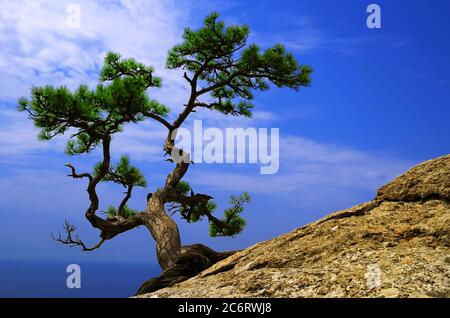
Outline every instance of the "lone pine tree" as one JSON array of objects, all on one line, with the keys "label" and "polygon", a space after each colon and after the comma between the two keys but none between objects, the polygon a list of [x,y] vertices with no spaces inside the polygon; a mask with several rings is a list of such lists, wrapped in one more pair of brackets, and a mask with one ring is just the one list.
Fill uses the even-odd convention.
[{"label": "lone pine tree", "polygon": [[[280,87],[287,87],[297,90],[301,87],[309,85],[312,68],[301,64],[279,44],[263,51],[255,44],[248,45],[249,27],[236,25],[226,27],[214,12],[205,18],[203,26],[197,30],[185,29],[182,43],[173,47],[168,53],[166,68],[184,70],[183,76],[190,88],[190,95],[180,114],[171,116],[168,107],[148,97],[148,90],[160,88],[162,82],[161,78],[154,76],[154,69],[131,58],[123,59],[119,54],[111,52],[106,55],[100,74],[100,84],[93,90],[84,84],[72,92],[65,87],[32,87],[31,99],[23,98],[19,99],[19,110],[26,112],[40,130],[39,138],[46,141],[70,131],[66,152],[70,155],[87,153],[101,147],[101,161],[93,167],[92,172],[80,172],[71,164],[67,164],[71,178],[87,180],[87,190],[90,204],[85,212],[85,217],[93,227],[100,231],[100,241],[90,248],[76,235],[76,227],[66,221],[63,235],[59,234],[54,240],[72,246],[80,246],[85,252],[100,248],[104,242],[141,225],[146,227],[156,242],[156,253],[159,264],[164,271],[162,277],[145,282],[138,293],[151,291],[175,283],[193,275],[231,254],[216,252],[201,244],[182,246],[177,225],[169,215],[177,212],[188,222],[196,222],[206,218],[209,222],[211,236],[234,236],[243,230],[246,221],[241,217],[244,206],[251,199],[247,193],[231,197],[231,207],[225,211],[223,219],[213,215],[216,208],[211,196],[194,192],[190,184],[182,179],[190,166],[190,160],[167,160],[174,167],[166,178],[165,184],[147,196],[146,207],[141,212],[132,210],[127,204],[134,188],[146,186],[146,180],[138,168],[132,166],[127,156],[122,156],[117,163],[111,163],[112,136],[121,132],[124,124],[155,120],[168,130],[163,146],[164,153],[170,156],[175,153],[185,158],[190,155],[174,145],[174,134],[196,109],[206,109],[228,115],[251,117],[253,92],[267,90],[271,84]],[[98,216],[99,200],[97,187],[100,182],[112,182],[126,188],[125,195],[118,206],[108,208],[106,217]]]}]

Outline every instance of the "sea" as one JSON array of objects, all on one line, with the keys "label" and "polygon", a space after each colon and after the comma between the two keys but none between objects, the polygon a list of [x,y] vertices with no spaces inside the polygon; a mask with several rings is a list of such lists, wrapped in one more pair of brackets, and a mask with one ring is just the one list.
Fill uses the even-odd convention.
[{"label": "sea", "polygon": [[133,296],[136,292],[141,284],[147,280],[160,274],[161,270],[157,264],[113,263],[94,263],[80,262],[76,264],[80,267],[79,288],[68,288],[66,281],[71,274],[66,272],[67,267],[70,263],[66,262],[52,261],[6,261],[0,260],[0,297],[5,298],[14,298],[18,297],[33,298],[70,298],[74,297],[79,298],[120,298]]}]

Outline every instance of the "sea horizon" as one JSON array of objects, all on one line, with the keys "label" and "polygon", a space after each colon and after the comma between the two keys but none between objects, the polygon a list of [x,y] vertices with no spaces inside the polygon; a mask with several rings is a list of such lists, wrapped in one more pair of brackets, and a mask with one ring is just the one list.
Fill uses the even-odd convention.
[{"label": "sea horizon", "polygon": [[[160,274],[162,269],[156,264],[152,264],[124,262],[68,261],[60,260],[9,260],[1,259],[0,264],[0,298],[70,298],[74,297],[83,298],[121,298],[133,296],[143,282]],[[78,264],[81,269],[81,288],[68,288],[66,284],[67,277],[71,274],[66,272],[68,264]]]}]

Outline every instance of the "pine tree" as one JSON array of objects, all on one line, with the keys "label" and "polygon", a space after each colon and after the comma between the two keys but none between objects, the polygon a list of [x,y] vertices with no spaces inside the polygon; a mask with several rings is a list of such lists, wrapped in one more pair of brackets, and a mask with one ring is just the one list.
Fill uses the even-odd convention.
[{"label": "pine tree", "polygon": [[[92,226],[100,231],[100,241],[90,248],[75,234],[76,227],[67,222],[64,226],[65,234],[54,237],[57,241],[72,246],[80,246],[85,252],[99,248],[104,242],[141,225],[146,226],[156,242],[157,258],[162,269],[169,272],[184,262],[197,263],[200,256],[202,265],[189,272],[191,276],[230,254],[216,252],[201,244],[182,246],[177,225],[169,215],[177,213],[188,222],[197,222],[205,218],[209,221],[211,236],[232,236],[241,232],[246,224],[241,214],[250,199],[249,193],[231,197],[231,207],[226,209],[222,218],[215,217],[216,204],[209,195],[196,193],[188,182],[182,180],[190,165],[190,160],[173,161],[174,168],[167,176],[165,184],[147,197],[146,207],[140,213],[126,206],[135,187],[145,187],[147,183],[139,169],[131,165],[129,158],[123,155],[117,163],[111,162],[111,138],[122,131],[124,125],[130,123],[137,124],[146,120],[154,120],[164,126],[168,133],[163,146],[165,154],[179,153],[182,157],[190,155],[175,147],[172,133],[182,126],[191,113],[201,108],[229,115],[251,117],[253,106],[253,92],[267,90],[270,85],[298,90],[303,86],[309,86],[312,69],[306,65],[300,65],[291,53],[286,52],[284,46],[279,44],[263,51],[256,45],[248,43],[249,27],[239,25],[225,26],[224,22],[218,20],[218,14],[214,13],[205,18],[203,26],[197,30],[185,29],[182,42],[169,51],[166,64],[167,68],[184,70],[183,76],[190,88],[190,95],[181,113],[172,121],[168,120],[170,111],[168,107],[148,97],[151,91],[161,87],[162,79],[154,75],[154,69],[131,58],[124,59],[117,53],[111,52],[106,55],[100,74],[100,82],[94,90],[83,84],[73,92],[65,87],[32,87],[30,99],[24,98],[19,99],[19,110],[26,112],[40,130],[39,139],[48,140],[70,131],[66,152],[71,156],[86,153],[101,147],[101,160],[93,168],[92,172],[79,173],[71,163],[66,166],[71,170],[69,176],[76,179],[86,179],[89,202],[85,215]],[[117,207],[109,206],[106,218],[98,216],[99,202],[97,187],[100,182],[112,182],[126,188],[125,196]],[[144,285],[140,292],[148,291],[155,288]]]}]

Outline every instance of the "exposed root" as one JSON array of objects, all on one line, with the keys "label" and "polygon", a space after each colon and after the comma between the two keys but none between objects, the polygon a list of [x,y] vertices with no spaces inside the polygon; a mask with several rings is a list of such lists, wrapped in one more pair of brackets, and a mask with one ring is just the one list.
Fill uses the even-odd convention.
[{"label": "exposed root", "polygon": [[171,286],[195,276],[204,270],[210,267],[214,264],[236,253],[236,251],[217,252],[206,246],[201,244],[196,244],[192,245],[184,246],[183,245],[181,255],[176,263],[165,270],[163,272],[160,276],[151,279],[142,284],[136,294],[139,295],[153,292],[160,289]]}]

